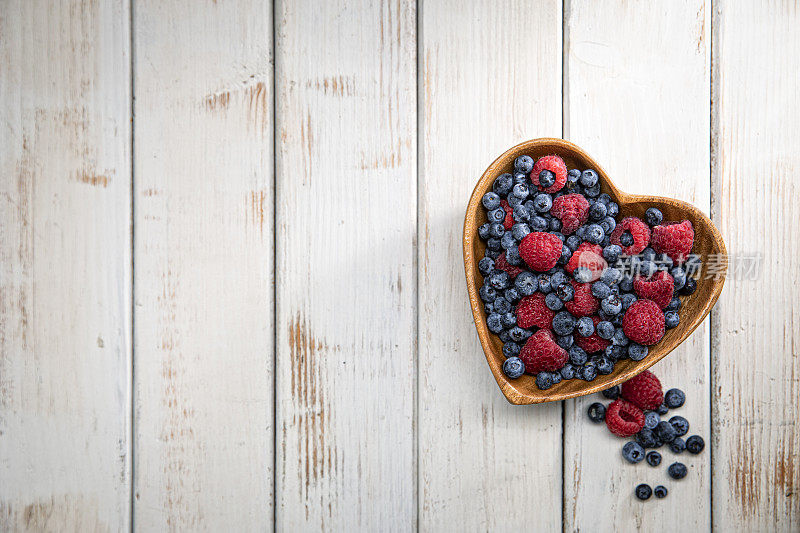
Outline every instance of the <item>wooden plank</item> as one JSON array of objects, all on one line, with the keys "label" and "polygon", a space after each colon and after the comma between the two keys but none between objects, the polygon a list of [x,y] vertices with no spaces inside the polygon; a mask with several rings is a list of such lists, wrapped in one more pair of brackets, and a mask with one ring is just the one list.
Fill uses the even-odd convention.
[{"label": "wooden plank", "polygon": [[134,11],[135,55],[135,294],[135,478],[134,525],[137,530],[228,530],[234,523],[239,530],[267,529],[273,520],[273,236],[272,7],[270,1],[250,0],[199,3],[191,0],[168,2],[137,0]]},{"label": "wooden plank", "polygon": [[[800,53],[800,36],[796,30],[800,17],[796,2],[722,2],[716,4],[714,42],[714,219],[724,235],[731,257],[727,284],[714,313],[713,360],[714,435],[713,464],[713,526],[720,531],[800,531],[800,433],[797,422],[800,415],[800,347],[800,305],[797,300],[797,280],[800,275],[798,194],[795,176],[800,169],[800,156],[797,151],[800,127],[797,58]],[[754,262],[754,272],[747,272]]]},{"label": "wooden plank", "polygon": [[561,135],[562,2],[542,0],[531,6],[509,1],[475,2],[466,10],[460,1],[425,1],[421,14],[420,74],[422,167],[419,195],[419,526],[424,531],[467,530],[518,530],[561,531],[561,404],[516,407],[507,403],[488,369],[473,324],[465,285],[461,245],[464,210],[476,181],[491,161],[512,145],[532,137]]},{"label": "wooden plank", "polygon": [[[566,135],[598,159],[622,190],[680,198],[708,211],[710,204],[709,170],[710,4],[701,0],[663,2],[657,5],[619,1],[602,3],[572,0],[567,11]],[[565,420],[565,531],[673,530],[700,531],[710,528],[710,453],[674,455],[665,446],[658,450],[663,456],[662,467],[654,468],[643,462],[633,467],[622,459],[621,448],[625,441],[612,435],[604,426],[593,427],[585,414],[589,403],[604,399],[597,394],[567,404]],[[701,434],[709,443],[709,330],[705,322],[673,353],[652,368],[666,388],[679,387],[687,393],[686,405],[667,416],[678,414],[690,420],[690,434]],[[632,495],[636,484],[665,485],[670,492],[667,500],[641,503]],[[679,482],[672,481],[666,474],[667,466],[678,460],[689,466],[689,477]]]},{"label": "wooden plank", "polygon": [[129,526],[130,486],[131,244],[130,89],[129,4],[126,0],[97,3],[70,1],[57,3],[17,1],[3,2],[0,17],[0,186],[0,531],[79,530],[83,531],[126,530]]},{"label": "wooden plank", "polygon": [[416,175],[415,96],[415,2],[404,0],[395,3],[339,0],[330,2],[280,1],[276,5],[277,170],[277,357],[277,437],[281,443],[277,453],[277,529],[282,531],[317,530],[410,530],[415,521],[414,340],[415,308],[414,252]]}]

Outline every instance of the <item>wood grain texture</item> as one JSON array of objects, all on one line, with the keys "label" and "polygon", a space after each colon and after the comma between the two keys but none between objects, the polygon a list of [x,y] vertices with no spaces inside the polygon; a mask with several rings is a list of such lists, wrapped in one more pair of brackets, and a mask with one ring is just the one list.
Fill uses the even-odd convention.
[{"label": "wood grain texture", "polygon": [[130,478],[131,252],[130,91],[129,6],[125,0],[109,2],[65,1],[61,3],[5,1],[0,9],[0,273],[0,531],[118,531],[129,529]]},{"label": "wood grain texture", "polygon": [[338,1],[279,1],[276,6],[277,148],[277,441],[277,529],[281,531],[320,530],[411,530],[415,523],[415,331],[416,133],[415,2]]},{"label": "wood grain texture", "polygon": [[[800,413],[800,346],[800,307],[796,280],[800,277],[800,213],[796,175],[800,168],[800,155],[797,150],[800,110],[797,88],[800,83],[796,60],[800,55],[799,12],[796,2],[722,2],[715,13],[714,120],[714,216],[727,239],[731,253],[729,282],[714,313],[713,365],[714,433],[713,465],[714,527],[720,531],[800,531],[800,434],[797,423]],[[756,269],[748,274],[748,258],[757,258]]]},{"label": "wood grain texture", "polygon": [[[673,197],[690,202],[707,213],[710,207],[709,184],[710,5],[702,1],[647,3],[607,2],[602,4],[579,0],[570,1],[567,14],[567,78],[565,131],[567,138],[579,144],[600,161],[616,184],[624,191]],[[625,441],[614,436],[603,426],[593,426],[586,417],[587,406],[602,397],[595,395],[566,403],[564,485],[565,531],[687,530],[700,531],[710,528],[710,454],[676,456],[662,446],[663,464],[657,470],[643,462],[635,466],[626,463],[619,452]],[[686,392],[687,404],[667,416],[678,414],[690,420],[690,434],[698,433],[709,441],[709,335],[707,325],[701,325],[681,346],[651,369],[661,380],[665,388],[678,387]],[[665,501],[640,503],[632,495],[636,485],[643,482],[665,485],[671,492]],[[666,466],[679,459],[689,467],[689,476],[678,484],[667,477]]]},{"label": "wood grain texture", "polygon": [[267,529],[273,520],[273,236],[272,7],[269,1],[167,2],[141,0],[134,7],[135,57],[135,291],[135,448],[134,523],[136,530],[228,530],[234,523],[237,530]]},{"label": "wood grain texture", "polygon": [[472,190],[491,159],[519,141],[538,136],[561,136],[561,1],[542,1],[530,6],[514,2],[474,2],[465,10],[459,1],[425,1],[421,15],[420,92],[422,157],[419,196],[419,527],[425,531],[466,530],[516,530],[561,531],[561,407],[558,403],[525,408],[508,405],[486,366],[471,315],[464,280],[461,242],[464,211]]}]

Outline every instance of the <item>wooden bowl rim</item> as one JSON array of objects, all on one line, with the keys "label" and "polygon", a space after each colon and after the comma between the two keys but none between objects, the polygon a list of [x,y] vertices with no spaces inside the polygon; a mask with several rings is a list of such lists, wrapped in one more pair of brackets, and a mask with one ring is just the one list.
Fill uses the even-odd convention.
[{"label": "wooden bowl rim", "polygon": [[477,234],[476,215],[482,207],[481,200],[489,182],[494,180],[499,167],[506,163],[510,155],[524,150],[529,151],[542,146],[553,146],[557,154],[567,154],[586,160],[590,167],[597,171],[601,179],[619,200],[620,205],[638,202],[659,202],[670,203],[693,214],[696,218],[703,219],[710,230],[712,241],[720,254],[727,255],[727,250],[723,238],[711,220],[695,206],[677,199],[656,196],[628,194],[618,189],[600,164],[581,148],[569,141],[557,138],[536,138],[518,144],[507,150],[490,164],[481,176],[473,190],[466,212],[463,229],[463,247],[465,274],[473,318],[487,362],[503,394],[510,403],[517,405],[525,405],[563,400],[595,393],[621,383],[647,369],[665,357],[686,340],[707,316],[718,299],[723,288],[727,272],[723,272],[719,279],[708,280],[712,285],[711,297],[702,307],[680,340],[662,353],[647,357],[627,370],[606,381],[598,382],[585,382],[585,386],[575,391],[559,393],[543,391],[539,394],[531,394],[518,390],[510,379],[502,373],[502,363],[498,364],[490,340],[490,333],[486,325],[476,283],[472,275],[475,271],[477,259],[473,257],[472,250]]}]

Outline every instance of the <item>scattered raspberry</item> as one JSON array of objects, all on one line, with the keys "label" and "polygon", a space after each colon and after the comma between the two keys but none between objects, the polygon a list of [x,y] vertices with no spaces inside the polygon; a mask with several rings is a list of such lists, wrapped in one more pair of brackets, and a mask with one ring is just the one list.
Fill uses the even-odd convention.
[{"label": "scattered raspberry", "polygon": [[592,315],[596,312],[599,306],[598,300],[591,294],[591,283],[579,283],[574,280],[570,280],[574,291],[573,299],[565,304],[566,309],[574,316],[578,318]]},{"label": "scattered raspberry", "polygon": [[687,219],[679,223],[669,223],[660,225],[653,228],[652,235],[652,248],[659,253],[665,253],[674,261],[683,261],[690,252],[693,246],[694,234],[692,223]]},{"label": "scattered raspberry", "polygon": [[[538,159],[531,172],[530,177],[533,184],[541,191],[552,193],[559,191],[566,184],[567,176],[567,167],[563,160],[559,156],[551,155]],[[543,170],[549,170],[555,174],[555,183],[551,186],[547,188],[543,188],[539,186],[539,173]]]},{"label": "scattered raspberry", "polygon": [[514,223],[513,214],[513,209],[506,200],[501,200],[500,204],[503,208],[506,214],[503,224],[505,230],[511,229]]},{"label": "scattered raspberry", "polygon": [[659,380],[652,372],[646,370],[622,384],[621,389],[621,396],[641,409],[646,410],[656,410],[663,402],[664,397],[661,384]]},{"label": "scattered raspberry", "polygon": [[665,329],[665,319],[664,314],[657,304],[651,300],[643,299],[639,299],[630,306],[623,317],[623,331],[627,337],[637,343],[645,345],[652,345],[656,343],[663,337]]},{"label": "scattered raspberry", "polygon": [[517,306],[516,310],[517,326],[524,328],[529,328],[535,326],[539,328],[549,328],[555,313],[545,305],[545,294],[538,292],[530,296],[523,298]]},{"label": "scattered raspberry", "polygon": [[519,356],[525,364],[525,372],[529,374],[537,374],[542,371],[555,371],[560,369],[566,363],[568,356],[567,352],[556,343],[552,333],[546,329],[540,329],[530,337],[522,349]]},{"label": "scattered raspberry", "polygon": [[588,242],[582,242],[572,255],[565,268],[568,273],[573,274],[575,269],[579,267],[586,267],[591,271],[592,275],[590,281],[596,281],[601,275],[608,265],[602,254],[603,249],[600,245],[592,244]]},{"label": "scattered raspberry", "polygon": [[665,271],[661,271],[649,279],[642,276],[636,276],[633,286],[636,294],[640,298],[654,301],[661,309],[667,308],[673,296],[674,288],[674,280],[672,276]]},{"label": "scattered raspberry", "polygon": [[505,252],[503,252],[497,259],[495,262],[495,268],[499,269],[509,274],[510,278],[513,279],[523,271],[523,269],[516,266],[512,265],[507,261]]},{"label": "scattered raspberry", "polygon": [[[646,223],[640,219],[635,217],[629,217],[622,220],[615,228],[610,237],[611,244],[621,245],[623,254],[630,256],[638,254],[647,247],[651,234],[650,229]],[[626,231],[633,237],[633,243],[627,246],[621,244],[620,238]]]},{"label": "scattered raspberry", "polygon": [[633,404],[624,400],[616,400],[607,407],[605,419],[608,429],[613,433],[621,437],[628,437],[634,435],[640,431],[644,425],[645,418],[644,414],[640,408]]},{"label": "scattered raspberry", "polygon": [[[606,347],[610,345],[610,341],[601,338],[596,331],[591,336],[585,337],[581,337],[580,335],[576,335],[573,342],[589,354],[600,351],[605,350]],[[597,316],[591,316],[592,320],[595,326],[600,322],[600,318]]]},{"label": "scattered raspberry", "polygon": [[562,242],[556,235],[544,232],[533,232],[524,237],[519,246],[519,252],[521,257],[530,268],[536,271],[545,272],[555,266],[562,253]]},{"label": "scattered raspberry", "polygon": [[553,202],[552,207],[550,212],[562,222],[562,227],[561,232],[565,235],[570,235],[588,219],[589,203],[582,194],[573,193],[558,197]]}]

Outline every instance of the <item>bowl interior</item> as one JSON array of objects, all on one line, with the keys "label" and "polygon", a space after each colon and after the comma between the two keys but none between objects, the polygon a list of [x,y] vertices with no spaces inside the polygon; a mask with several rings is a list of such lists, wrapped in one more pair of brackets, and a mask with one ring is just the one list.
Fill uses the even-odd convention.
[{"label": "bowl interior", "polygon": [[[536,139],[519,144],[507,151],[491,164],[481,177],[474,190],[467,209],[464,227],[464,258],[468,290],[474,319],[481,343],[492,372],[506,398],[513,404],[528,404],[567,399],[600,391],[622,382],[648,368],[669,353],[691,334],[707,315],[719,296],[724,282],[724,273],[716,279],[706,279],[709,256],[726,253],[725,246],[720,234],[708,217],[695,207],[682,201],[654,196],[630,195],[617,189],[599,164],[574,144],[560,139]],[[691,220],[695,231],[694,253],[702,256],[703,266],[697,276],[698,286],[694,294],[682,297],[681,322],[676,328],[668,330],[660,342],[650,347],[649,354],[643,361],[635,362],[627,359],[619,361],[610,375],[599,375],[592,383],[575,379],[560,382],[544,392],[537,387],[533,376],[525,375],[515,380],[508,379],[502,372],[502,341],[488,330],[483,304],[477,294],[484,280],[478,269],[478,261],[484,256],[485,244],[477,235],[477,228],[487,220],[485,211],[481,204],[481,198],[491,187],[495,178],[505,172],[512,172],[514,159],[525,153],[535,159],[545,155],[556,154],[563,158],[569,168],[594,169],[599,173],[602,192],[608,193],[620,206],[620,217],[633,216],[643,217],[645,210],[650,207],[657,207],[663,212],[665,221]]]}]

